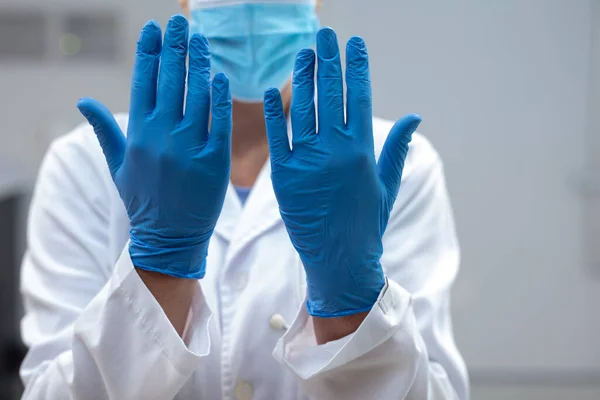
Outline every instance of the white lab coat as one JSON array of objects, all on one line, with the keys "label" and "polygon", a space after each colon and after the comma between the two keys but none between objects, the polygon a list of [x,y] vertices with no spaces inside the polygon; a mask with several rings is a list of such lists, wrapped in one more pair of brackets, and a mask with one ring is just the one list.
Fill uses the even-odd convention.
[{"label": "white lab coat", "polygon": [[[22,322],[22,338],[30,349],[20,371],[26,387],[24,399],[241,399],[346,399],[468,399],[467,371],[454,343],[449,308],[449,292],[459,266],[459,252],[440,159],[428,141],[417,133],[411,144],[400,191],[385,234],[382,264],[389,280],[371,311],[355,334],[317,347],[310,319],[305,308],[305,272],[286,232],[271,185],[269,162],[264,166],[244,208],[231,185],[209,247],[206,277],[199,282],[183,340],[179,337],[162,310],[134,270],[127,248],[129,222],[92,129],[84,125],[54,142],[43,161],[30,212],[27,252],[23,263],[21,284],[26,313]],[[392,123],[378,119],[374,121],[376,150],[378,155]],[[127,117],[120,114],[116,119],[126,132]]]}]

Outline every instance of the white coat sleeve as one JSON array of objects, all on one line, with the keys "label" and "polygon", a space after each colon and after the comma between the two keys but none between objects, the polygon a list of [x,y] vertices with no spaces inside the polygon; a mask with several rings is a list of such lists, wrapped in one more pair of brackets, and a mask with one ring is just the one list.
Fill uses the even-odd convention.
[{"label": "white coat sleeve", "polygon": [[291,327],[275,347],[274,356],[295,374],[304,393],[312,400],[339,399],[390,399],[469,399],[468,379],[465,365],[454,343],[449,306],[450,289],[458,270],[459,251],[441,162],[436,152],[426,140],[420,136],[418,150],[408,153],[413,160],[407,164],[401,188],[384,237],[384,254],[381,261],[388,279],[375,305],[356,332],[342,339],[317,346],[311,319],[303,306]]},{"label": "white coat sleeve", "polygon": [[85,143],[73,138],[80,134],[76,132],[56,141],[51,147],[42,164],[30,209],[27,252],[22,265],[21,287],[26,313],[21,324],[23,341],[30,348],[21,368],[21,376],[25,386],[24,399],[124,399],[172,399],[190,377],[210,348],[208,326],[210,312],[204,302],[199,284],[190,313],[189,329],[185,341],[181,339],[152,295],[143,283],[132,265],[126,246],[115,266],[108,254],[110,203],[102,173]]}]

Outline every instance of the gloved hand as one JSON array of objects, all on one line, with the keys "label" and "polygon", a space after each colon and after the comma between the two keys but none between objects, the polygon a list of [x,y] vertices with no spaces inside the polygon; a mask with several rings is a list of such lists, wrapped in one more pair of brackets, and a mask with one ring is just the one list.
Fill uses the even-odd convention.
[{"label": "gloved hand", "polygon": [[105,155],[113,180],[124,203],[130,220],[130,254],[134,267],[182,278],[202,278],[205,273],[205,264],[209,242],[222,208],[228,184],[230,167],[231,103],[228,80],[223,74],[216,75],[212,83],[212,122],[210,135],[208,129],[211,105],[210,92],[210,67],[208,41],[200,35],[194,35],[189,43],[189,70],[186,109],[183,116],[184,92],[186,85],[186,59],[188,51],[188,22],[184,16],[175,16],[169,22],[162,46],[160,27],[153,20],[144,26],[138,43],[131,87],[131,100],[129,122],[126,139],[110,112],[97,101],[88,98],[79,100],[78,107],[93,127]]},{"label": "gloved hand", "polygon": [[421,121],[419,115],[408,115],[396,123],[389,134],[378,163],[374,155],[371,90],[367,50],[362,39],[355,37],[348,42],[346,75],[347,95],[346,122],[344,115],[343,81],[337,39],[333,30],[325,27],[317,35],[318,133],[316,127],[314,99],[314,80],[315,56],[313,50],[302,50],[297,57],[293,77],[291,114],[293,138],[291,151],[289,145],[286,120],[278,90],[270,89],[265,95],[265,114],[272,169],[272,182],[282,217],[292,242],[300,256],[306,271],[308,291],[307,309],[311,315],[321,317],[338,317],[371,310],[386,281],[380,262],[383,250],[382,238],[399,189],[403,167],[412,135]]}]

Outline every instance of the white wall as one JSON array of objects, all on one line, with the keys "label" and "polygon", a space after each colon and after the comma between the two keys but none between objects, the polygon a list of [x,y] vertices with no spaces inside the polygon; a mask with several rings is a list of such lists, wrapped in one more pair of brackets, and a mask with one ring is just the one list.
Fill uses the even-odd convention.
[{"label": "white wall", "polygon": [[457,339],[475,375],[506,374],[543,370],[600,372],[600,348],[595,344],[600,323],[595,307],[600,301],[600,288],[584,263],[582,199],[573,184],[583,167],[591,52],[591,1],[547,0],[449,0],[408,1],[382,0],[371,2],[346,0],[325,2],[325,21],[332,24],[345,40],[351,33],[364,36],[370,49],[376,111],[389,119],[415,110],[425,117],[421,130],[433,141],[445,160],[450,191],[453,198],[463,252],[463,268],[456,287],[454,307]]},{"label": "white wall", "polygon": [[[352,34],[364,36],[370,49],[376,112],[390,120],[409,112],[420,112],[425,119],[420,130],[432,140],[444,158],[463,251],[463,267],[454,292],[454,317],[457,340],[471,369],[475,385],[474,398],[557,398],[588,399],[600,397],[598,387],[584,386],[600,380],[600,348],[597,344],[600,320],[596,307],[600,302],[600,256],[592,240],[584,241],[586,233],[600,232],[600,208],[594,196],[585,201],[580,190],[583,168],[594,164],[600,171],[598,131],[600,127],[600,74],[591,69],[592,59],[597,72],[600,68],[600,8],[598,0],[375,0],[324,0],[323,22],[335,28],[343,42]],[[116,8],[123,14],[123,44],[119,61],[113,65],[65,64],[26,66],[0,63],[0,117],[4,123],[0,135],[0,156],[18,161],[33,172],[50,137],[64,132],[70,125],[81,120],[73,106],[80,95],[92,95],[107,102],[115,110],[125,110],[128,102],[128,85],[131,56],[138,30],[146,19],[157,17],[163,22],[178,9],[175,0],[135,1],[1,0],[0,6],[43,7],[57,14],[59,2],[72,7]]]},{"label": "white wall", "polygon": [[[157,18],[164,28],[169,16],[179,11],[177,0],[131,1],[108,0],[0,0],[0,13],[17,10],[41,10],[48,16],[49,32],[47,39],[48,61],[32,63],[24,63],[0,59],[0,120],[4,121],[0,132],[0,160],[18,164],[33,176],[41,158],[51,139],[66,132],[77,124],[84,121],[75,106],[78,98],[84,96],[93,96],[104,102],[115,112],[127,110],[129,99],[129,85],[132,61],[139,30],[147,19]],[[71,13],[116,12],[120,19],[119,34],[121,38],[118,58],[115,62],[81,61],[65,61],[58,54],[58,40],[60,36],[60,22],[67,11]]]},{"label": "white wall", "polygon": [[593,4],[592,45],[592,56],[590,74],[588,113],[588,122],[586,142],[586,169],[587,173],[583,178],[583,187],[585,196],[585,210],[587,218],[585,218],[586,230],[585,246],[588,265],[591,273],[600,278],[600,250],[597,245],[597,239],[600,235],[600,189],[600,74],[600,1],[595,0]]}]

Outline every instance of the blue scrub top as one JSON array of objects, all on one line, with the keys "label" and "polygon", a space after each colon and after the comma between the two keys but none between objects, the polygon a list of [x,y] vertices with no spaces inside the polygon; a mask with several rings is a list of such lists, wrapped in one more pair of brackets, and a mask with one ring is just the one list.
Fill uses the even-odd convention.
[{"label": "blue scrub top", "polygon": [[237,193],[239,199],[242,204],[243,205],[244,205],[251,191],[252,187],[251,187],[234,186]]}]

